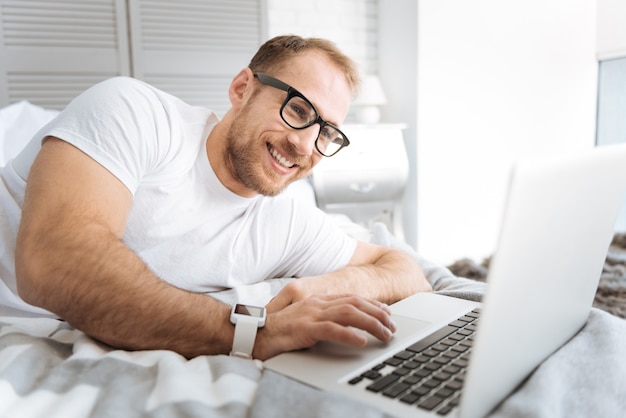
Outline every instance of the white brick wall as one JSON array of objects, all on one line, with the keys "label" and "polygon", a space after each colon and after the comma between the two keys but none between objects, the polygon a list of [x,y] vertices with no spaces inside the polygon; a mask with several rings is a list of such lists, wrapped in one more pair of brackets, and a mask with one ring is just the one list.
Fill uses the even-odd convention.
[{"label": "white brick wall", "polygon": [[378,21],[377,16],[378,0],[267,0],[268,10],[268,37],[284,34],[295,34],[308,37],[323,37],[335,42],[343,51],[357,62],[362,73],[374,73],[378,71],[377,34]]}]

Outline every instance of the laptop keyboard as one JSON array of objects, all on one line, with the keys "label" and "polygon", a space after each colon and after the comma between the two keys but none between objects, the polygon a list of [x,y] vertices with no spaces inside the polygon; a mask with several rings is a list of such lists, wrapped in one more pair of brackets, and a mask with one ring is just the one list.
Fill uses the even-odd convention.
[{"label": "laptop keyboard", "polygon": [[475,333],[480,310],[477,308],[430,335],[394,355],[383,362],[350,381],[349,384],[356,384],[364,380],[368,381],[366,389],[425,410],[434,411],[441,415],[446,415],[459,405],[461,391]]}]

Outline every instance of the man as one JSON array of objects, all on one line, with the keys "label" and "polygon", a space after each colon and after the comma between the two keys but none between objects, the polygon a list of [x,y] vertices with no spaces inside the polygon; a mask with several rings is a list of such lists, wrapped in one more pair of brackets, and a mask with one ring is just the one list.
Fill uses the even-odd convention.
[{"label": "man", "polygon": [[395,328],[385,304],[430,288],[418,265],[407,254],[350,239],[332,226],[320,211],[278,194],[290,183],[308,175],[317,163],[349,143],[337,126],[344,120],[359,80],[352,62],[327,41],[288,36],[271,39],[262,46],[247,67],[234,77],[228,92],[232,107],[220,121],[207,109],[192,106],[134,79],[117,78],[98,84],[76,98],[60,116],[39,132],[24,152],[4,168],[2,175],[7,192],[15,200],[3,208],[9,223],[20,224],[16,234],[14,274],[3,260],[2,293],[13,298],[12,304],[35,312],[51,312],[102,342],[125,349],[172,349],[188,357],[231,352],[235,330],[229,319],[230,307],[205,294],[209,292],[275,277],[300,277],[285,287],[267,306],[267,324],[258,331],[252,356],[263,360],[284,351],[305,348],[322,339],[360,346],[367,340],[353,328],[363,329],[381,340],[389,340]]}]

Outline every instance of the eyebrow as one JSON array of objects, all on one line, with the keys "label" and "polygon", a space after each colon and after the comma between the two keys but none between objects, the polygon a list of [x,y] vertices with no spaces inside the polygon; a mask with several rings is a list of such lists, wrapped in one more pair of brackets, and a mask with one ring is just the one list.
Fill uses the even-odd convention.
[{"label": "eyebrow", "polygon": [[[282,90],[286,92],[290,89],[296,92],[301,96],[305,98],[313,107],[318,116],[325,122],[339,129],[339,124],[335,121],[330,120],[323,116],[319,109],[321,108],[316,105],[313,101],[298,89],[275,77],[265,73],[261,72],[254,72],[253,75],[263,84],[267,84],[269,81],[269,85]],[[264,82],[264,81],[260,79],[265,77],[269,78],[268,82]]]}]

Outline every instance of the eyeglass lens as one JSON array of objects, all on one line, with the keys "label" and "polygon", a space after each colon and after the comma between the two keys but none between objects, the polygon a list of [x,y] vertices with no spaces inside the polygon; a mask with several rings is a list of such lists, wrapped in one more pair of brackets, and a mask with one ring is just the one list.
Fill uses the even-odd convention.
[{"label": "eyeglass lens", "polygon": [[[317,120],[318,116],[315,110],[309,102],[298,96],[292,96],[283,106],[281,110],[281,116],[286,123],[293,128],[297,129],[301,129],[309,126]],[[339,131],[331,126],[322,124],[315,145],[319,152],[326,156],[331,156],[341,149],[345,141],[344,135]]]}]

